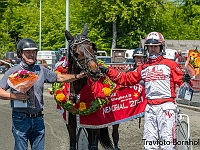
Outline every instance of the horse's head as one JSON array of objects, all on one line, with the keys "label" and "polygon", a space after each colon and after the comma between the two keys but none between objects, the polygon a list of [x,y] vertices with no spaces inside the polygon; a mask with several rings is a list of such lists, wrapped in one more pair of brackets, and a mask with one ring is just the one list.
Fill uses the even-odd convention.
[{"label": "horse's head", "polygon": [[66,38],[68,41],[70,45],[69,50],[69,54],[71,58],[75,61],[77,65],[87,76],[92,78],[93,81],[97,81],[100,77],[100,72],[98,68],[98,64],[97,60],[95,56],[96,51],[95,44],[90,42],[88,39],[88,35],[87,30],[88,27],[86,23],[81,34],[80,35],[76,35],[73,37],[66,29],[65,34]]}]

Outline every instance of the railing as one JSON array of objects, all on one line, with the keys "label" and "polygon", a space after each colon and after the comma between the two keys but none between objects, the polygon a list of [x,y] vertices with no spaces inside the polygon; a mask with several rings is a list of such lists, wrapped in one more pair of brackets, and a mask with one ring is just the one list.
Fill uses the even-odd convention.
[{"label": "railing", "polygon": [[107,63],[107,65],[112,67],[117,70],[122,71],[126,71],[132,68],[133,68],[135,63]]},{"label": "railing", "polygon": [[[122,71],[126,71],[132,68],[133,68],[135,63],[134,62],[132,63],[106,63],[107,65],[112,67],[117,70]],[[179,64],[181,69],[183,70],[181,71],[185,71],[185,62],[180,62],[177,64]]]}]

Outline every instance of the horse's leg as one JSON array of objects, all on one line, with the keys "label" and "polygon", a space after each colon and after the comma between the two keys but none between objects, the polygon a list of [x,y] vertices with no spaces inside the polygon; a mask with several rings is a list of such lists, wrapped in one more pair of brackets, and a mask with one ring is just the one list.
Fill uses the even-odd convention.
[{"label": "horse's leg", "polygon": [[88,139],[89,145],[88,146],[89,150],[98,150],[98,145],[99,133],[99,129],[87,129],[89,128],[86,129],[88,133]]},{"label": "horse's leg", "polygon": [[76,116],[71,114],[70,112],[69,115],[69,120],[68,124],[66,124],[69,135],[70,141],[70,150],[76,150]]},{"label": "horse's leg", "polygon": [[112,135],[113,140],[114,144],[115,150],[121,150],[118,148],[119,136],[119,131],[118,133],[119,124],[115,124],[117,125],[113,125],[112,128],[113,128]]},{"label": "horse's leg", "polygon": [[101,146],[105,149],[109,150],[113,150],[113,143],[109,135],[108,127],[104,127],[106,128],[100,128],[100,134],[99,139]]}]

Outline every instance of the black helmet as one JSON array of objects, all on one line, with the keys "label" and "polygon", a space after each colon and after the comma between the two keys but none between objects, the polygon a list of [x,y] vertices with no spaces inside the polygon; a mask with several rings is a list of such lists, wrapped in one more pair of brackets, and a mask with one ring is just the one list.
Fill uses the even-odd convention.
[{"label": "black helmet", "polygon": [[18,58],[21,58],[21,54],[23,50],[36,50],[37,52],[38,49],[36,44],[35,41],[29,38],[25,38],[21,40],[20,40],[17,45],[17,54]]},{"label": "black helmet", "polygon": [[136,48],[134,51],[132,56],[135,57],[135,56],[139,56],[146,57],[146,56],[145,52],[143,48]]}]

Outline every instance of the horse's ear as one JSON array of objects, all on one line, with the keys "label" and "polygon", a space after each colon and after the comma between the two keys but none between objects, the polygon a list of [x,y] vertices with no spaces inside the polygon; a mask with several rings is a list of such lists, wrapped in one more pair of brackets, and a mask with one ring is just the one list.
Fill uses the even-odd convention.
[{"label": "horse's ear", "polygon": [[92,47],[95,53],[96,52],[97,52],[96,44],[94,43],[92,43]]},{"label": "horse's ear", "polygon": [[70,31],[65,30],[65,36],[67,40],[69,43],[73,41],[73,36],[68,32]]},{"label": "horse's ear", "polygon": [[82,33],[82,35],[88,37],[88,30],[87,32],[88,28],[88,25],[89,24],[85,23]]}]

